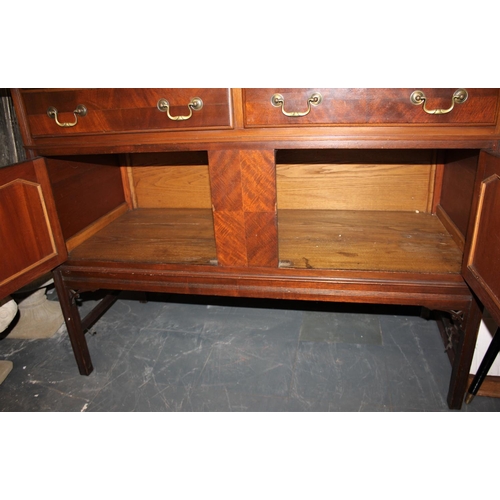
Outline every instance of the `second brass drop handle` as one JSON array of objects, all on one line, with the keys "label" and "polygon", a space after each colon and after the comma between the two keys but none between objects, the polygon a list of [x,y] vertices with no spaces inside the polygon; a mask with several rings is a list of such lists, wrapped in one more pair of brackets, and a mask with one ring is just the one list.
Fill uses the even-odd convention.
[{"label": "second brass drop handle", "polygon": [[276,107],[281,107],[281,110],[284,115],[290,117],[301,117],[305,116],[309,114],[311,110],[311,106],[318,106],[322,101],[322,95],[319,93],[313,93],[307,101],[308,106],[307,110],[303,112],[297,111],[293,111],[289,112],[284,109],[284,97],[280,94],[277,93],[272,96],[271,100],[271,104]]},{"label": "second brass drop handle", "polygon": [[64,128],[77,126],[78,120],[78,116],[83,117],[87,115],[87,109],[85,105],[81,104],[76,107],[77,108],[73,111],[75,118],[75,122],[59,122],[58,117],[58,111],[55,107],[51,106],[47,109],[47,114],[50,118],[54,119],[57,125]]},{"label": "second brass drop handle", "polygon": [[410,97],[410,102],[415,105],[423,105],[423,109],[426,113],[430,114],[439,115],[446,114],[452,111],[455,105],[455,103],[460,104],[466,101],[468,97],[468,92],[464,89],[457,89],[454,93],[452,97],[452,103],[450,107],[446,109],[435,109],[429,110],[426,106],[426,101],[427,99],[425,95],[421,90],[417,90],[412,93]]},{"label": "second brass drop handle", "polygon": [[173,116],[170,113],[170,106],[169,101],[163,98],[158,101],[157,106],[158,110],[162,112],[166,112],[169,119],[176,121],[182,121],[190,119],[192,117],[193,111],[197,111],[203,108],[203,100],[199,97],[195,97],[188,103],[188,107],[190,111],[189,115],[185,115]]}]

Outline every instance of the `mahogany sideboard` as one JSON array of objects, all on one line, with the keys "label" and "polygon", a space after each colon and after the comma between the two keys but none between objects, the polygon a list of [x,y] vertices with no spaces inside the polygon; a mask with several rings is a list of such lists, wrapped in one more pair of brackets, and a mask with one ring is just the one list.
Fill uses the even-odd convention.
[{"label": "mahogany sideboard", "polygon": [[461,408],[483,307],[500,323],[500,148],[499,89],[256,89],[167,88],[163,89],[12,89],[12,97],[29,160],[0,170],[1,265],[0,298],[52,270],[79,372],[88,376],[93,370],[84,332],[117,297],[112,292],[83,320],[76,304],[77,294],[91,290],[120,290],[418,306],[444,313],[449,320],[444,335],[452,369],[448,398],[449,408]]}]

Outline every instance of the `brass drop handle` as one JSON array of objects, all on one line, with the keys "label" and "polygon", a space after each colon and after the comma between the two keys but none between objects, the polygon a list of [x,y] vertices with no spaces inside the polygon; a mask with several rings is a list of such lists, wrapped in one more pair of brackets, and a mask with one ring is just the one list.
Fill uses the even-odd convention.
[{"label": "brass drop handle", "polygon": [[423,109],[426,113],[435,115],[439,115],[446,114],[452,111],[455,105],[455,103],[460,104],[465,102],[468,97],[468,92],[464,89],[459,89],[454,92],[452,98],[452,102],[451,106],[447,109],[436,109],[430,110],[426,108],[426,96],[421,90],[417,90],[412,93],[410,97],[410,102],[415,105],[423,105]]},{"label": "brass drop handle", "polygon": [[78,122],[78,116],[83,117],[87,115],[87,109],[85,105],[79,104],[73,112],[75,117],[75,122],[59,122],[58,117],[58,110],[52,106],[48,108],[47,113],[49,117],[54,119],[57,125],[61,127],[74,127]]},{"label": "brass drop handle", "polygon": [[311,110],[311,106],[318,106],[322,101],[322,95],[319,93],[313,93],[307,101],[308,107],[307,111],[301,112],[297,111],[289,112],[284,109],[284,97],[280,94],[277,93],[272,96],[271,100],[271,104],[276,107],[281,107],[281,110],[284,115],[290,117],[301,117],[305,116],[309,114]]},{"label": "brass drop handle", "polygon": [[169,101],[163,98],[158,101],[157,106],[158,110],[162,112],[166,112],[169,119],[176,121],[182,121],[190,119],[192,117],[193,111],[197,111],[203,108],[203,100],[199,97],[195,97],[188,103],[188,107],[190,111],[189,115],[172,116],[170,113],[170,106]]}]

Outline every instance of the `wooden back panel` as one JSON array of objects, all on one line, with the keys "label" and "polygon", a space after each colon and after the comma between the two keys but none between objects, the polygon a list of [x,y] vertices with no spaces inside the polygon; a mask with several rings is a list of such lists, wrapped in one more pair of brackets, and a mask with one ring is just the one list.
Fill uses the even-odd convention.
[{"label": "wooden back panel", "polygon": [[429,150],[413,151],[379,151],[371,150],[351,151],[336,150],[330,151],[287,151],[277,152],[277,201],[279,209],[354,210],[407,211],[431,212],[433,196],[436,166],[435,153]]},{"label": "wooden back panel", "polygon": [[208,166],[190,166],[132,167],[132,176],[137,208],[211,208],[210,189],[208,170]]},{"label": "wooden back panel", "polygon": [[163,153],[129,155],[129,175],[135,208],[212,208],[211,199],[207,152]]}]

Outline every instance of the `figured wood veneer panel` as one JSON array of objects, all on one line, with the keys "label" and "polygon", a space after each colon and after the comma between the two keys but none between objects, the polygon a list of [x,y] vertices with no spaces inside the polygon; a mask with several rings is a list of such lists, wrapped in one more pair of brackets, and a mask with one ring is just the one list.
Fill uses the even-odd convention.
[{"label": "figured wood veneer panel", "polygon": [[[415,89],[394,88],[386,89],[364,89],[360,88],[344,89],[312,88],[281,88],[279,89],[244,89],[245,126],[249,127],[260,126],[283,126],[292,127],[345,124],[400,125],[423,124],[450,125],[494,125],[497,115],[499,98],[498,89],[467,89],[470,97],[462,104],[458,105],[448,114],[428,114],[419,106],[413,105],[410,101],[410,96]],[[427,98],[427,109],[448,109],[451,105],[453,94],[457,88],[421,88]],[[280,107],[276,107],[271,104],[271,97],[276,93],[282,94],[285,102],[284,109],[288,112],[303,112],[308,110],[307,100],[316,91],[322,95],[322,102],[317,106],[313,106],[308,114],[301,117],[285,116]]]},{"label": "figured wood veneer panel", "polygon": [[467,262],[467,269],[480,284],[483,290],[478,293],[482,301],[486,299],[481,295],[486,294],[489,300],[493,306],[490,311],[496,318],[500,318],[500,264],[497,251],[500,247],[500,173],[500,168],[482,182],[475,228],[470,251]]},{"label": "figured wood veneer panel", "polygon": [[[125,131],[219,128],[227,128],[231,127],[230,97],[228,89],[187,88],[150,88],[124,89],[100,88],[102,89],[62,89],[22,90],[22,94],[31,131],[33,137],[86,134]],[[189,114],[188,104],[194,96],[203,100],[203,109],[193,112],[191,119],[178,121],[169,119],[166,113],[157,110],[158,99],[165,98],[170,102],[170,111],[173,116],[185,116]],[[50,105],[59,111],[59,122],[75,122],[73,111],[79,103],[85,105],[87,109],[86,116],[79,118],[76,127],[59,127],[54,120],[47,116],[47,110]]]},{"label": "figured wood veneer panel", "polygon": [[243,210],[242,185],[240,159],[240,151],[236,150],[222,150],[218,151],[209,151],[209,167],[213,207],[215,212],[238,212]]},{"label": "figured wood veneer panel", "polygon": [[0,237],[2,257],[2,263],[0,267],[0,285],[8,280],[12,279],[22,272],[55,255],[56,251],[52,234],[41,189],[38,184],[22,180],[17,180],[0,187]]},{"label": "figured wood veneer panel", "polygon": [[245,222],[245,214],[241,211],[214,211],[213,215],[214,221],[215,238],[217,243],[217,256],[218,264],[224,266],[248,266],[246,243]]},{"label": "figured wood veneer panel", "polygon": [[450,125],[454,124],[467,125],[494,125],[498,111],[499,98],[498,89],[490,88],[467,88],[468,98],[464,103],[455,105],[451,112],[444,114],[428,114],[423,109],[423,105],[413,105],[410,101],[410,95],[415,90],[422,90],[426,96],[426,104],[428,110],[443,109],[449,109],[452,103],[452,97],[457,88],[423,88],[415,89],[393,88],[391,89],[370,89],[371,95],[367,103],[367,123],[379,124],[423,124]]},{"label": "figured wood veneer panel", "polygon": [[[308,125],[359,122],[364,122],[366,103],[366,89],[317,89],[307,88],[296,89],[292,88],[264,89],[254,88],[252,89],[244,89],[244,109],[245,123],[246,127],[259,126],[301,126]],[[300,117],[288,117],[283,114],[281,108],[273,106],[271,102],[272,96],[277,93],[281,94],[285,100],[284,109],[288,112],[305,112],[308,108],[307,102],[311,95],[316,92],[322,93],[322,101],[320,105],[311,107],[311,111],[307,115]]]},{"label": "figured wood veneer panel", "polygon": [[36,159],[0,169],[0,298],[7,296],[53,269],[64,261],[67,256],[63,238],[60,229],[44,161],[43,159]]},{"label": "figured wood veneer panel", "polygon": [[260,212],[256,213],[245,213],[245,226],[247,246],[247,257],[249,266],[277,267],[278,263],[277,256],[278,241],[276,228],[277,222],[277,215],[273,212]]},{"label": "figured wood veneer panel", "polygon": [[209,164],[214,215],[215,234],[217,245],[218,264],[224,266],[278,266],[276,212],[276,187],[273,150],[221,150],[209,152]]},{"label": "figured wood veneer panel", "polygon": [[375,271],[397,271],[417,273],[460,273],[461,268],[462,254],[437,217],[421,213],[353,211],[292,210],[278,210],[280,260],[289,267],[319,269],[343,269]]},{"label": "figured wood veneer panel", "polygon": [[266,151],[244,151],[241,155],[243,206],[245,214],[245,231],[247,251],[248,266],[276,267],[278,263],[278,251],[276,189],[275,158],[274,151],[264,150]]},{"label": "figured wood veneer panel", "polygon": [[276,185],[275,162],[273,152],[267,151],[247,151],[240,155],[241,161],[242,183],[243,206],[244,212],[275,212],[276,206]]}]

